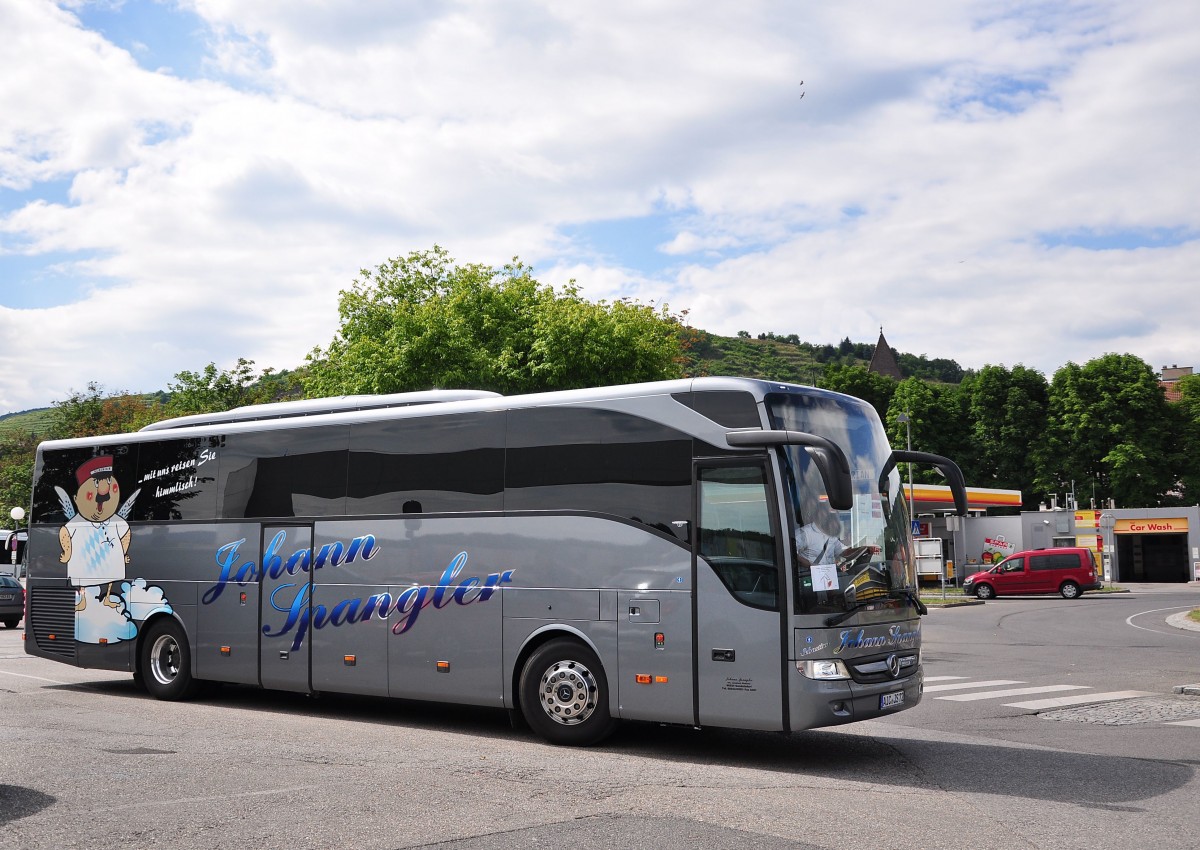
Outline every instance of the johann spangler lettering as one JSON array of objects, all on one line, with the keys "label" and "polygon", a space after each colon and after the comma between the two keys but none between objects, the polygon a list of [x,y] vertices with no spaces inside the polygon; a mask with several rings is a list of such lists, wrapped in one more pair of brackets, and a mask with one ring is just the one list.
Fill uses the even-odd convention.
[{"label": "johann spangler lettering", "polygon": [[286,583],[275,588],[268,600],[273,609],[285,615],[283,623],[275,630],[269,624],[262,627],[264,637],[279,637],[293,633],[292,650],[297,650],[302,645],[310,626],[315,629],[364,622],[374,616],[386,621],[394,613],[398,616],[391,629],[394,635],[404,634],[414,626],[422,610],[430,606],[436,610],[444,608],[452,603],[464,606],[488,601],[500,587],[513,581],[514,569],[490,573],[485,577],[468,577],[454,584],[469,558],[466,552],[459,552],[444,570],[437,584],[408,587],[394,596],[387,591],[364,598],[347,597],[328,607],[323,604],[311,604],[309,583]]}]

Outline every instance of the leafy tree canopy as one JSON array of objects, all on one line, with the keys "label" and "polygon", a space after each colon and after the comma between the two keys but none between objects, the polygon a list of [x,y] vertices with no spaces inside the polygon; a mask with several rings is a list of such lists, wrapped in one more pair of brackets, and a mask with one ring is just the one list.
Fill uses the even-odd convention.
[{"label": "leafy tree canopy", "polygon": [[688,332],[665,305],[657,308],[629,300],[590,302],[581,297],[573,281],[560,293],[534,279],[530,268],[515,259],[500,270],[480,264],[458,265],[441,247],[386,261],[373,271],[364,269],[350,290],[343,291],[339,305],[341,328],[327,348],[310,352],[304,384],[309,396],[398,392],[436,387],[489,389],[506,394],[656,380],[681,376],[682,339]]},{"label": "leafy tree canopy", "polygon": [[897,382],[890,378],[870,371],[865,366],[859,365],[846,366],[830,364],[825,369],[821,382],[822,387],[863,399],[873,406],[882,419],[886,417],[889,406],[897,387]]},{"label": "leafy tree canopy", "polygon": [[1070,362],[1055,373],[1049,389],[1047,426],[1044,438],[1037,446],[1038,473],[1035,484],[1042,492],[1065,492],[1073,481],[1079,489],[1092,484],[1100,503],[1113,496],[1119,504],[1152,506],[1175,501],[1169,494],[1179,485],[1177,441],[1173,435],[1180,412],[1170,407],[1150,365],[1130,354],[1107,354],[1082,366]]},{"label": "leafy tree canopy", "polygon": [[971,470],[974,481],[980,486],[1023,490],[1028,508],[1033,508],[1041,497],[1028,491],[1036,474],[1036,466],[1031,448],[1039,443],[1045,428],[1049,391],[1046,379],[1040,372],[1019,365],[1010,369],[989,364],[961,385],[970,422]]},{"label": "leafy tree canopy", "polygon": [[174,383],[167,384],[171,394],[166,404],[166,414],[176,416],[225,411],[241,406],[264,403],[298,396],[299,392],[294,376],[286,372],[277,373],[271,368],[264,369],[261,374],[255,374],[254,361],[239,357],[234,368],[220,371],[212,361],[200,372],[183,371],[176,374]]},{"label": "leafy tree canopy", "polygon": [[[894,447],[907,447],[910,436],[912,449],[940,454],[954,460],[962,467],[967,444],[966,421],[962,415],[959,391],[957,387],[930,383],[917,378],[907,378],[897,385],[886,415],[885,424],[890,441]],[[945,483],[944,479],[932,468],[917,465],[914,470],[914,480],[929,483]],[[901,414],[909,416],[909,423],[900,422]]]},{"label": "leafy tree canopy", "polygon": [[1181,475],[1180,474],[1181,496],[1184,504],[1200,504],[1200,375],[1190,375],[1182,378],[1176,385],[1181,395],[1177,404],[1180,415],[1178,426]]},{"label": "leafy tree canopy", "polygon": [[50,432],[47,436],[54,438],[69,438],[129,432],[134,431],[162,417],[143,396],[121,391],[109,394],[97,382],[90,382],[85,391],[75,391],[66,399],[55,403],[51,419]]},{"label": "leafy tree canopy", "polygon": [[0,518],[0,527],[12,528],[9,518],[9,512],[11,508],[20,506],[28,510],[31,502],[31,488],[37,439],[32,433],[6,435],[0,438],[0,506],[3,510],[3,514]]}]

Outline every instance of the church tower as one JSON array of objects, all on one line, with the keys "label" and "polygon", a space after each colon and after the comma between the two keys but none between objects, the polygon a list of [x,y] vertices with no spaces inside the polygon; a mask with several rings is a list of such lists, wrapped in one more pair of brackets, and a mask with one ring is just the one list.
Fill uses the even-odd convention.
[{"label": "church tower", "polygon": [[869,372],[883,375],[901,382],[904,378],[892,349],[885,339],[882,326],[881,325],[879,337],[868,368]]}]

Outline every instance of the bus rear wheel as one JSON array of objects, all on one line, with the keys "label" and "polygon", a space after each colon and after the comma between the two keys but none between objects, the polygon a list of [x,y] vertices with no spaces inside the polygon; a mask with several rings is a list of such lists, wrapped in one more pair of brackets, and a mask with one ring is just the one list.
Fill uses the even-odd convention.
[{"label": "bus rear wheel", "polygon": [[141,682],[150,695],[157,699],[171,701],[187,699],[196,692],[198,684],[191,674],[190,650],[187,639],[181,626],[173,619],[163,619],[150,628],[143,642],[139,667]]},{"label": "bus rear wheel", "polygon": [[560,637],[540,647],[530,656],[522,671],[519,687],[521,711],[527,723],[539,735],[552,743],[576,746],[588,746],[603,740],[615,726],[609,710],[607,681],[600,660],[590,648],[575,640]]}]

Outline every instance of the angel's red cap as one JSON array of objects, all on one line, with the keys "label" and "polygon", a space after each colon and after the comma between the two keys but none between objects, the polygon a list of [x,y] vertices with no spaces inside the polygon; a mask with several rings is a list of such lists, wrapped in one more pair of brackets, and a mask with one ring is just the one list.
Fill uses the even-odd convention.
[{"label": "angel's red cap", "polygon": [[106,478],[112,474],[113,466],[113,456],[100,456],[87,461],[78,468],[76,474],[78,484],[82,485],[88,478]]}]

